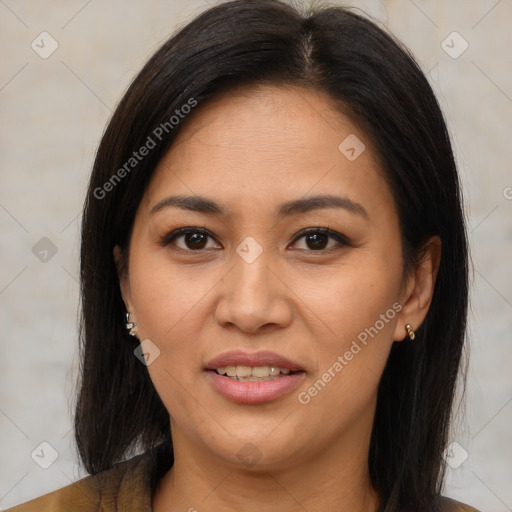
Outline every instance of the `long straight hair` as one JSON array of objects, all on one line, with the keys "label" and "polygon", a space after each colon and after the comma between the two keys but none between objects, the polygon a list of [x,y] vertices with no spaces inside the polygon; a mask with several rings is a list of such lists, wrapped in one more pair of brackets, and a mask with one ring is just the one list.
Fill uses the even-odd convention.
[{"label": "long straight hair", "polygon": [[[75,436],[81,460],[89,473],[99,473],[134,453],[166,443],[168,464],[173,464],[169,416],[150,379],[147,369],[132,354],[138,343],[126,333],[123,323],[124,307],[112,251],[116,243],[127,250],[136,210],[156,167],[183,125],[195,117],[188,107],[203,104],[232,87],[256,84],[291,85],[324,91],[338,109],[360,127],[372,141],[399,213],[405,270],[413,268],[427,238],[437,234],[442,240],[442,258],[430,309],[413,342],[394,344],[381,379],[368,461],[371,479],[386,512],[437,510],[444,467],[442,453],[446,443],[465,333],[468,295],[468,254],[460,185],[445,121],[430,85],[409,52],[376,23],[350,9],[339,7],[317,8],[304,12],[276,0],[236,0],[208,9],[167,41],[151,58],[135,78],[109,122],[98,149],[84,207],[81,250],[81,373],[75,420]],[[144,158],[135,159],[133,154],[148,143],[150,137],[154,145]]]}]

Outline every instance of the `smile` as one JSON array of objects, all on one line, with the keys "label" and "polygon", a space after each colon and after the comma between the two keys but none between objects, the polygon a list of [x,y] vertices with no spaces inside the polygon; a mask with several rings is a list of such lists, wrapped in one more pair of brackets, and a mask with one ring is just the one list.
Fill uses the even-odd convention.
[{"label": "smile", "polygon": [[280,378],[285,375],[289,375],[292,371],[288,368],[284,368],[275,366],[254,366],[254,367],[242,365],[235,366],[231,365],[229,366],[220,367],[215,371],[220,375],[225,375],[231,378],[243,381],[253,381],[270,380]]}]

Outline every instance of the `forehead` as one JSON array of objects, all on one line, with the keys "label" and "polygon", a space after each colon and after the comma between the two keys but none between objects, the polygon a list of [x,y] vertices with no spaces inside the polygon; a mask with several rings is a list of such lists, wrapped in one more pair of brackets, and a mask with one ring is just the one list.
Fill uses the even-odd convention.
[{"label": "forehead", "polygon": [[240,203],[243,198],[249,207],[251,201],[264,196],[267,202],[280,202],[310,193],[330,193],[337,192],[358,197],[371,196],[374,204],[382,207],[392,200],[370,141],[362,131],[347,117],[334,108],[333,103],[327,95],[307,89],[287,87],[260,86],[238,89],[222,95],[197,108],[192,117],[185,123],[173,144],[156,169],[145,197],[148,207],[172,191],[178,193],[223,196],[226,200]]}]

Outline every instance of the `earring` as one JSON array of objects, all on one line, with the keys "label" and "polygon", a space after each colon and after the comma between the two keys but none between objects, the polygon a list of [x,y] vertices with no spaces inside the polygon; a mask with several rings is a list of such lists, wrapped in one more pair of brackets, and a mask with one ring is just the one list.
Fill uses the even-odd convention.
[{"label": "earring", "polygon": [[409,324],[407,324],[406,327],[407,333],[411,341],[415,339],[415,333],[411,325]]},{"label": "earring", "polygon": [[129,330],[129,335],[134,336],[134,338],[137,334],[137,325],[136,323],[131,321],[130,318],[131,314],[128,312],[126,312],[125,317],[125,327],[128,332]]}]

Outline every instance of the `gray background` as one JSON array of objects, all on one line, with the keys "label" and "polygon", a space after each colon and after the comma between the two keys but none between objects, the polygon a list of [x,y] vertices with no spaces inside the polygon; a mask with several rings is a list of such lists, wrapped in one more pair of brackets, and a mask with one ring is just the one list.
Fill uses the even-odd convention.
[{"label": "gray background", "polygon": [[[77,365],[78,254],[80,211],[94,154],[105,124],[134,74],[174,29],[209,6],[205,0],[132,1],[64,0],[42,1],[0,0],[0,45],[3,62],[0,71],[0,433],[0,508],[5,508],[63,486],[85,475],[78,468],[71,429],[73,394]],[[511,369],[512,293],[512,175],[510,168],[512,123],[511,0],[450,0],[369,0],[351,2],[381,20],[411,49],[428,75],[447,117],[463,181],[474,268],[469,338],[470,359],[466,397],[454,426],[446,486],[446,494],[486,511],[512,511],[512,388]],[[51,50],[51,41],[42,32],[46,31],[58,42],[58,49],[45,60],[30,46],[34,40],[40,54]],[[39,466],[51,463],[54,449],[59,456],[46,470]]]}]

